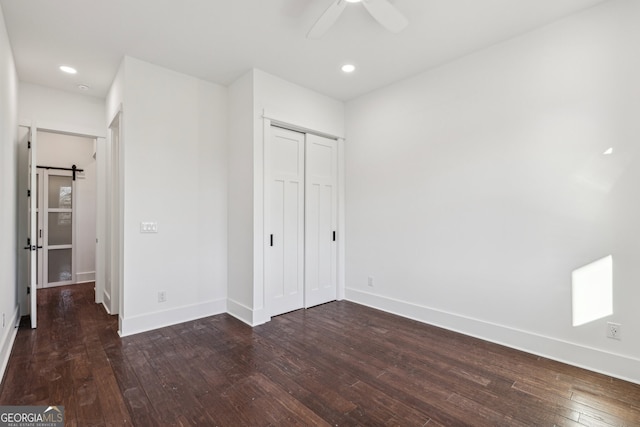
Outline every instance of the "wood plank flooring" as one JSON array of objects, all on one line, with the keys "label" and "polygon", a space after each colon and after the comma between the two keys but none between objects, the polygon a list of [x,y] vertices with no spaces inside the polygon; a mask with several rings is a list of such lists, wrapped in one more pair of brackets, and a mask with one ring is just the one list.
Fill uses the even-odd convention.
[{"label": "wood plank flooring", "polygon": [[220,315],[119,339],[116,320],[93,302],[93,283],[44,290],[39,293],[39,328],[31,331],[26,323],[19,331],[0,392],[0,405],[65,405],[67,426],[193,426],[285,426],[289,425],[348,426],[640,426],[640,386],[346,302],[336,302],[279,316],[269,323],[252,329],[229,315]]}]

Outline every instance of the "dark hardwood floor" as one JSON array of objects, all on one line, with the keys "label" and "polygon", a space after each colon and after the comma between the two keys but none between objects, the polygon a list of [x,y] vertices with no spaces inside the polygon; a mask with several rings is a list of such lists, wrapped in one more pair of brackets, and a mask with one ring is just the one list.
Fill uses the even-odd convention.
[{"label": "dark hardwood floor", "polygon": [[31,331],[25,324],[19,331],[0,392],[0,405],[64,405],[68,426],[111,425],[160,426],[171,425],[272,426],[295,425],[352,426],[435,426],[439,425],[506,426],[640,426],[640,386],[346,302],[336,302],[279,316],[269,323],[252,329],[229,315],[216,316],[120,339],[116,332],[118,322],[93,301],[93,283],[45,290],[39,292],[39,328]]}]

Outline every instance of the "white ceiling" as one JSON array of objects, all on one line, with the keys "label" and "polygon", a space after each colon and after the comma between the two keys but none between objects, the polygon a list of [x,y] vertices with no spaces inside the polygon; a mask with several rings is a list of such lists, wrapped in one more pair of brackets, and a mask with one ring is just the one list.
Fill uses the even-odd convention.
[{"label": "white ceiling", "polygon": [[[607,0],[397,0],[393,3],[410,21],[409,27],[398,36],[386,31],[368,14],[361,4],[349,5],[335,26],[320,40],[306,40],[306,33],[333,0],[0,0],[21,81],[77,92],[79,83],[90,85],[89,95],[105,96],[123,56],[127,55],[210,81],[227,85],[251,68],[255,67],[340,100],[348,100],[378,88],[544,25]],[[80,71],[74,76],[65,75],[57,69],[62,63],[74,66]],[[355,63],[359,69],[351,75],[344,75],[339,68],[345,62]]]}]

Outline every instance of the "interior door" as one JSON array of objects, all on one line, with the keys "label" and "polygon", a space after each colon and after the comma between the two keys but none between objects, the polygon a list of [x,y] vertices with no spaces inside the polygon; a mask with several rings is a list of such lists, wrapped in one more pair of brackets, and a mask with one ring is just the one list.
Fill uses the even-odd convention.
[{"label": "interior door", "polygon": [[37,266],[36,268],[37,272],[36,285],[38,289],[43,288],[45,283],[43,278],[44,268],[44,256],[43,252],[44,242],[44,215],[42,215],[44,203],[44,181],[45,171],[38,168],[36,174],[37,183],[36,188],[36,207],[37,229]]},{"label": "interior door", "polygon": [[305,188],[305,308],[335,300],[337,296],[337,210],[337,141],[308,133],[306,141]]},{"label": "interior door", "polygon": [[44,228],[44,270],[43,279],[46,287],[66,285],[75,283],[74,258],[74,215],[73,211],[74,203],[75,187],[71,171],[47,170],[45,174],[44,185],[44,202],[43,206]]},{"label": "interior door", "polygon": [[265,170],[267,178],[266,195],[268,213],[266,227],[265,252],[266,256],[265,271],[265,288],[269,315],[273,316],[302,308],[304,304],[304,163],[305,134],[275,127],[271,127],[271,134],[265,152]]},{"label": "interior door", "polygon": [[37,328],[37,251],[38,247],[37,226],[37,181],[36,158],[37,136],[37,130],[33,125],[30,129],[28,148],[28,191],[29,197],[27,247],[29,251],[28,261],[29,281],[28,287],[31,327]]}]

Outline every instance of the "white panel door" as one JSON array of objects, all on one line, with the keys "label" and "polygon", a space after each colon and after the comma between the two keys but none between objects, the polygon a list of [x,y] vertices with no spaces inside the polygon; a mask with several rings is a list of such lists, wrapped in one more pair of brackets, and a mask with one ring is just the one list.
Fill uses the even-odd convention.
[{"label": "white panel door", "polygon": [[305,191],[305,308],[335,300],[337,296],[337,232],[336,228],[337,220],[337,141],[319,136],[308,134],[306,140]]},{"label": "white panel door", "polygon": [[305,134],[300,133],[271,126],[271,134],[265,150],[266,203],[265,252],[266,256],[265,269],[265,290],[269,315],[273,316],[302,308],[304,304],[304,165]]},{"label": "white panel door", "polygon": [[38,220],[37,209],[37,179],[36,158],[37,136],[37,129],[33,126],[30,128],[28,164],[28,189],[30,197],[29,199],[28,236],[27,247],[31,253],[28,258],[29,268],[29,283],[28,287],[30,308],[30,312],[31,328],[37,328],[37,251],[38,243],[37,224]]}]

